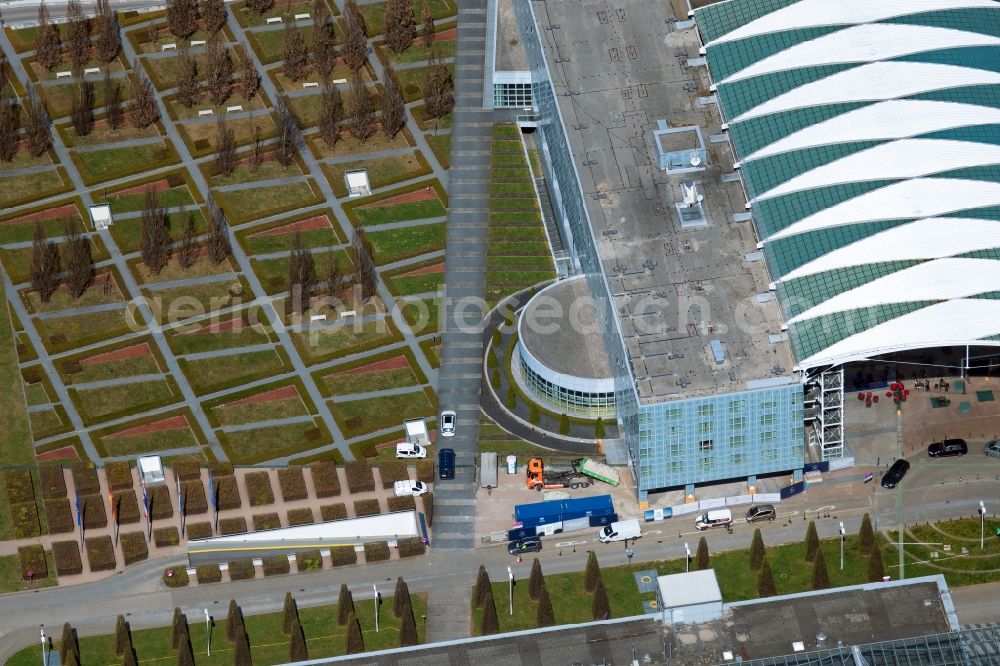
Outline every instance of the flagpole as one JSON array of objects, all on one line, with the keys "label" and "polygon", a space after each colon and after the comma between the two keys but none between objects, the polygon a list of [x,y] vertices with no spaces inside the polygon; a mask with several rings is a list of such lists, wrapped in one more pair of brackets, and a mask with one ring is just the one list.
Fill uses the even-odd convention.
[{"label": "flagpole", "polygon": [[113,494],[110,489],[108,492],[111,516],[113,528],[114,545],[117,547],[118,541],[118,519],[116,507]]},{"label": "flagpole", "polygon": [[82,518],[80,498],[78,490],[76,490],[76,498],[75,502],[77,513],[77,522],[80,532],[80,548],[82,553],[84,546],[84,528]]}]

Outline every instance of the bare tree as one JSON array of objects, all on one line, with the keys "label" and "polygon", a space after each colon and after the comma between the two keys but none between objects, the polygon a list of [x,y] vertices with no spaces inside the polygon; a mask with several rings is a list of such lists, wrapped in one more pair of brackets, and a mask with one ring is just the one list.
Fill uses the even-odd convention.
[{"label": "bare tree", "polygon": [[405,110],[405,103],[398,78],[392,66],[387,64],[384,71],[385,92],[382,101],[382,111],[381,122],[383,131],[388,138],[393,138],[404,126],[406,121]]},{"label": "bare tree", "polygon": [[121,48],[120,35],[117,13],[112,10],[107,0],[97,0],[95,20],[96,27],[95,44],[95,49],[98,59],[105,63],[109,63],[116,58]]},{"label": "bare tree", "polygon": [[90,47],[89,43],[90,33],[90,25],[78,0],[69,0],[67,7],[67,26],[66,24],[68,54],[75,73],[79,76],[90,57]]},{"label": "bare tree", "polygon": [[227,11],[225,5],[224,0],[202,0],[200,13],[204,23],[205,29],[212,34],[219,32],[226,23],[227,19]]},{"label": "bare tree", "polygon": [[247,7],[251,9],[258,16],[263,14],[274,6],[274,0],[247,0]]},{"label": "bare tree", "polygon": [[206,82],[214,104],[219,105],[223,104],[229,96],[231,90],[232,64],[229,54],[222,41],[220,33],[215,33],[207,41],[205,49],[206,63]]},{"label": "bare tree", "polygon": [[86,290],[94,274],[94,267],[89,240],[81,236],[79,226],[75,218],[71,218],[65,225],[64,229],[66,258],[65,262],[67,287],[74,299],[79,298]]},{"label": "bare tree", "polygon": [[384,38],[387,45],[396,53],[402,53],[412,44],[416,36],[416,27],[413,15],[411,0],[388,0],[384,18]]},{"label": "bare tree", "polygon": [[328,146],[332,148],[340,137],[339,123],[343,120],[344,112],[340,94],[336,87],[326,86],[323,91],[319,124],[320,134]]},{"label": "bare tree", "polygon": [[254,125],[253,142],[253,146],[251,160],[251,167],[255,170],[259,168],[263,161],[263,138],[259,125]]},{"label": "bare tree", "polygon": [[43,102],[36,93],[33,85],[29,85],[26,101],[27,115],[26,135],[28,148],[32,155],[38,157],[52,146],[51,123],[47,110]]},{"label": "bare tree", "polygon": [[295,23],[290,21],[285,24],[284,33],[284,73],[291,81],[298,81],[305,77],[308,69],[308,56],[305,43],[299,30]]},{"label": "bare tree", "polygon": [[343,279],[339,258],[334,256],[327,266],[323,281],[325,290],[329,297],[334,298],[338,296]]},{"label": "bare tree", "polygon": [[222,211],[215,202],[214,197],[210,192],[206,203],[209,209],[208,250],[209,257],[214,264],[220,263],[232,253],[228,225]]},{"label": "bare tree", "polygon": [[236,47],[237,56],[241,64],[240,84],[241,94],[245,101],[249,101],[255,96],[260,84],[260,79],[254,61],[249,55],[247,50],[244,44],[240,43]]},{"label": "bare tree", "polygon": [[178,260],[180,265],[185,269],[189,268],[196,263],[198,256],[198,250],[196,240],[196,231],[195,218],[193,213],[188,213],[179,250]]},{"label": "bare tree", "polygon": [[277,100],[276,109],[277,145],[276,156],[279,163],[285,167],[290,165],[299,147],[299,134],[295,121],[288,109],[286,99],[282,96]]},{"label": "bare tree", "polygon": [[433,43],[435,35],[435,29],[434,20],[429,7],[427,0],[424,0],[422,11],[422,21],[421,38],[425,48],[429,49]]},{"label": "bare tree", "polygon": [[231,175],[236,165],[236,143],[234,130],[228,127],[224,116],[219,116],[217,120],[216,161],[217,168],[220,173],[227,176]]},{"label": "bare tree", "polygon": [[166,7],[166,13],[167,21],[170,32],[178,38],[185,39],[194,33],[197,29],[197,8],[194,0],[167,0]]},{"label": "bare tree", "polygon": [[159,274],[169,261],[170,239],[167,227],[167,220],[164,208],[160,206],[157,191],[151,187],[146,187],[144,205],[142,211],[142,219],[140,241],[140,254],[143,262],[153,274]]},{"label": "bare tree", "polygon": [[75,133],[79,136],[87,136],[92,132],[94,125],[94,83],[84,80],[79,82],[71,100],[71,120]]},{"label": "bare tree", "polygon": [[5,83],[0,89],[0,161],[11,162],[16,155],[19,143],[18,135],[20,118],[20,107],[16,100],[11,97],[9,86]]},{"label": "bare tree", "polygon": [[317,71],[324,81],[328,80],[335,64],[336,57],[332,27],[329,22],[329,11],[324,0],[314,0],[312,16],[314,25],[313,38],[313,57]]},{"label": "bare tree", "polygon": [[62,61],[60,36],[57,28],[51,21],[46,5],[43,1],[39,6],[37,19],[38,27],[35,44],[35,56],[38,63],[50,71]]},{"label": "bare tree", "polygon": [[368,47],[363,18],[355,0],[347,0],[345,7],[346,32],[344,40],[343,55],[345,62],[352,71],[357,71],[366,64]]},{"label": "bare tree", "polygon": [[453,87],[453,81],[449,67],[436,52],[432,52],[429,65],[426,70],[424,88],[424,98],[425,110],[429,116],[438,119],[448,114],[454,108]]},{"label": "bare tree", "polygon": [[38,221],[35,225],[30,269],[31,285],[33,290],[37,291],[42,302],[47,303],[58,287],[59,282],[60,262],[58,248],[56,244],[47,240],[42,222]]},{"label": "bare tree", "polygon": [[355,73],[352,78],[351,99],[351,107],[352,121],[350,130],[353,136],[363,143],[375,133],[376,129],[374,122],[374,104],[370,92],[359,74]]},{"label": "bare tree", "polygon": [[151,84],[136,62],[128,76],[132,94],[132,99],[130,107],[130,121],[139,130],[147,127],[159,118],[159,110]]},{"label": "bare tree", "polygon": [[122,124],[124,120],[124,116],[121,105],[121,97],[119,83],[111,77],[110,71],[106,69],[104,75],[103,86],[104,84],[104,104],[108,123],[112,129],[118,129]]},{"label": "bare tree", "polygon": [[363,300],[369,300],[377,291],[377,274],[371,244],[363,230],[357,230],[351,242],[357,259],[357,264],[355,276],[356,281],[361,287]]},{"label": "bare tree", "polygon": [[190,108],[194,105],[199,95],[199,84],[197,62],[191,55],[186,42],[181,42],[175,70],[175,86],[177,90],[177,98],[185,107]]},{"label": "bare tree", "polygon": [[316,280],[315,263],[310,249],[303,244],[301,234],[297,231],[294,236],[289,265],[289,282],[290,304],[294,312],[303,313],[309,306],[309,297]]}]

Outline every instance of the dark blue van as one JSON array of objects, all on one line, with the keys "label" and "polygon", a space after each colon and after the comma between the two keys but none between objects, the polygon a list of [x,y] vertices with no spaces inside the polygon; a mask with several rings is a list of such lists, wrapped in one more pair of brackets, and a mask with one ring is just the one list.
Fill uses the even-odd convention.
[{"label": "dark blue van", "polygon": [[453,449],[449,448],[444,448],[439,451],[438,456],[439,478],[443,480],[455,478],[455,453]]}]

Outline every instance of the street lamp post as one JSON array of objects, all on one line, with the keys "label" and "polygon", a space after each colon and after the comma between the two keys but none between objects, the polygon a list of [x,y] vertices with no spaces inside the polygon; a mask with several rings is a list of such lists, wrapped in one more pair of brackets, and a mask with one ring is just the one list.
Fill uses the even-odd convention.
[{"label": "street lamp post", "polygon": [[979,506],[979,510],[981,517],[981,550],[985,549],[984,548],[984,532],[986,509],[983,501],[980,501]]},{"label": "street lamp post", "polygon": [[841,520],[839,524],[840,540],[840,570],[843,571],[844,567],[844,547],[846,536],[846,532],[844,524]]},{"label": "street lamp post", "polygon": [[42,660],[43,666],[47,666],[47,658],[46,651],[47,643],[46,636],[44,630],[44,624],[40,629],[40,637],[42,656]]},{"label": "street lamp post", "polygon": [[627,558],[629,566],[631,566],[631,562],[634,555],[634,551],[626,545],[624,554]]},{"label": "street lamp post", "polygon": [[512,617],[513,613],[513,587],[514,575],[511,567],[509,565],[507,568],[508,572],[509,586],[509,613]]},{"label": "street lamp post", "polygon": [[373,589],[375,596],[374,600],[375,604],[375,624],[376,632],[379,633],[379,594],[377,588],[377,584],[373,583]]},{"label": "street lamp post", "polygon": [[207,652],[208,656],[211,656],[211,627],[210,616],[207,608],[205,608],[204,613],[206,624],[206,630]]},{"label": "street lamp post", "polygon": [[685,542],[684,546],[686,553],[686,565],[685,569],[686,573],[689,573],[690,569],[691,550],[690,549],[689,544]]}]

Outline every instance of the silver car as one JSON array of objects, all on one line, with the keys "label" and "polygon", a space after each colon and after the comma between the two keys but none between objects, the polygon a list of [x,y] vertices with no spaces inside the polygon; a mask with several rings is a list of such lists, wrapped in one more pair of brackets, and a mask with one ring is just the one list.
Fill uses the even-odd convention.
[{"label": "silver car", "polygon": [[984,453],[988,456],[1000,458],[1000,440],[994,440],[986,444],[984,449]]}]

